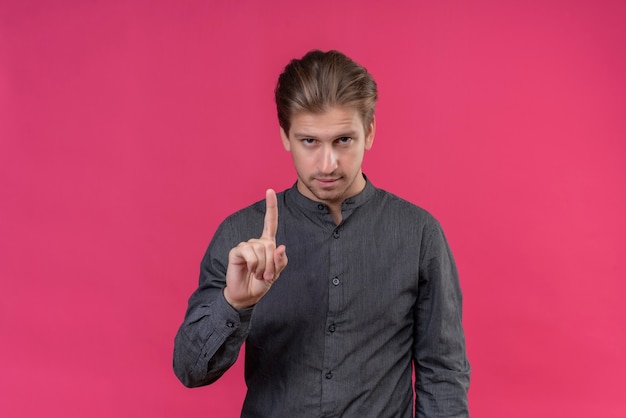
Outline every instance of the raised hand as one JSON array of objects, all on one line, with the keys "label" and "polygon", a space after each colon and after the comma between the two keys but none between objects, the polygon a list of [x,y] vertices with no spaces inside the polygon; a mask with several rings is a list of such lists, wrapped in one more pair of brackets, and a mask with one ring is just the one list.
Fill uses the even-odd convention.
[{"label": "raised hand", "polygon": [[241,309],[249,307],[257,303],[267,292],[287,264],[286,249],[284,245],[276,246],[276,234],[278,222],[278,208],[276,195],[273,189],[268,189],[266,193],[266,209],[263,232],[260,238],[255,238],[239,244],[229,252],[229,258],[226,276],[226,286],[224,290],[224,295],[229,304],[236,309]]}]

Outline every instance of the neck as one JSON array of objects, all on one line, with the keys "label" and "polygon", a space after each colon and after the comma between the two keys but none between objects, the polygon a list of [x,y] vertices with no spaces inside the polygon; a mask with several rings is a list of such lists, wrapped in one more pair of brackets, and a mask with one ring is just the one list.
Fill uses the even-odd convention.
[{"label": "neck", "polygon": [[341,203],[337,205],[335,204],[331,205],[327,205],[329,211],[336,225],[338,225],[341,223],[342,219],[341,207]]}]

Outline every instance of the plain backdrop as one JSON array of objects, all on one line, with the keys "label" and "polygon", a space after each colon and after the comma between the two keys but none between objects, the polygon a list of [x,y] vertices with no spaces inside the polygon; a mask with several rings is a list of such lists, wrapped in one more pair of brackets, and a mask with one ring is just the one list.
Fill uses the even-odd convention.
[{"label": "plain backdrop", "polygon": [[472,375],[470,402],[472,417],[625,417],[626,349],[626,220],[626,4],[622,0],[328,1],[73,1],[1,0],[0,9],[0,417],[236,417],[245,393],[242,361],[211,387],[187,390],[177,380],[171,370],[173,339],[198,278],[200,260],[216,227],[229,213],[263,198],[265,188],[286,189],[296,181],[290,157],[281,146],[273,99],[275,80],[289,60],[313,49],[339,49],[368,68],[378,82],[377,134],[373,149],[365,155],[364,171],[374,184],[428,209],[441,221],[457,260],[464,296],[464,320]]}]

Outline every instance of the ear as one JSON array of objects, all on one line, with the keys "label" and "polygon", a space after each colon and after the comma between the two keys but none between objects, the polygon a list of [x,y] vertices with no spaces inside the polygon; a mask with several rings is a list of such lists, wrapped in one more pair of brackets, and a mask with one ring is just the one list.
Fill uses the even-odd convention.
[{"label": "ear", "polygon": [[365,142],[365,150],[370,150],[373,144],[375,135],[376,127],[376,119],[374,114],[372,117],[372,121],[370,124],[366,133]]},{"label": "ear", "polygon": [[290,151],[290,144],[288,136],[282,127],[280,129],[280,133],[283,144],[284,147],[286,151]]}]

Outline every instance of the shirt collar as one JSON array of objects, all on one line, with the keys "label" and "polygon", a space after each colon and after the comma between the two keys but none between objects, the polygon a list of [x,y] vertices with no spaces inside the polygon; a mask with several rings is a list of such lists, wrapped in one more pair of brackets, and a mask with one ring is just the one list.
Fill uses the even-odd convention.
[{"label": "shirt collar", "polygon": [[[318,201],[313,200],[301,194],[297,187],[297,181],[292,187],[286,191],[286,196],[287,200],[294,203],[303,209],[314,212],[321,213],[327,213],[327,209],[326,205]],[[376,189],[363,173],[363,175],[366,181],[366,184],[363,190],[354,196],[351,197],[344,200],[342,204],[342,211],[353,210],[367,202],[375,193]]]}]

